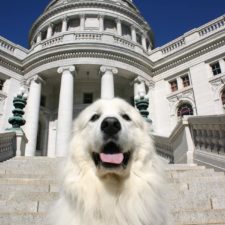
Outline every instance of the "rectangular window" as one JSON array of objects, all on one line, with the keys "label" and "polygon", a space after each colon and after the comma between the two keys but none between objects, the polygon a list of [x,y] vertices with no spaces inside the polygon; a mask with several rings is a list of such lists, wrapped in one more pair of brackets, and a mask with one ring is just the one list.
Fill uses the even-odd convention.
[{"label": "rectangular window", "polygon": [[83,103],[86,104],[91,104],[93,101],[93,93],[84,93],[83,96]]},{"label": "rectangular window", "polygon": [[181,77],[183,85],[183,87],[187,87],[190,86],[190,82],[189,77],[188,75],[185,75]]},{"label": "rectangular window", "polygon": [[128,39],[131,39],[131,30],[130,26],[126,24],[122,24],[122,36]]},{"label": "rectangular window", "polygon": [[108,32],[116,33],[117,27],[115,20],[111,19],[107,19],[107,17],[104,21],[104,29],[107,33]]},{"label": "rectangular window", "polygon": [[0,90],[3,90],[4,83],[5,81],[0,79]]},{"label": "rectangular window", "polygon": [[138,42],[141,46],[142,44],[142,38],[141,34],[137,32],[136,34],[137,44]]},{"label": "rectangular window", "polygon": [[55,35],[61,32],[62,30],[62,23],[58,23],[54,25],[53,28],[53,35]]},{"label": "rectangular window", "polygon": [[174,92],[178,90],[178,87],[177,80],[174,80],[169,82],[170,83],[171,91]]},{"label": "rectangular window", "polygon": [[79,30],[80,28],[80,19],[78,18],[73,18],[75,19],[70,19],[68,22],[68,31]]},{"label": "rectangular window", "polygon": [[214,63],[210,65],[212,70],[212,72],[214,76],[220,74],[221,74],[221,70],[219,62],[215,62],[217,63]]}]

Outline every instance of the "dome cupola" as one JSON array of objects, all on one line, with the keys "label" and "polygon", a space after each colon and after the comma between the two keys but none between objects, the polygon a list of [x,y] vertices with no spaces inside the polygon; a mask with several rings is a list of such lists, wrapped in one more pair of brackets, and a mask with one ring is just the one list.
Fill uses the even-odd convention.
[{"label": "dome cupola", "polygon": [[44,12],[36,21],[31,29],[29,38],[31,47],[36,51],[47,47],[69,42],[70,43],[79,44],[79,42],[94,42],[99,43],[100,41],[110,43],[110,39],[112,45],[119,45],[140,52],[146,52],[146,53],[152,49],[154,45],[153,40],[153,35],[151,29],[131,0],[54,0],[49,3]]}]

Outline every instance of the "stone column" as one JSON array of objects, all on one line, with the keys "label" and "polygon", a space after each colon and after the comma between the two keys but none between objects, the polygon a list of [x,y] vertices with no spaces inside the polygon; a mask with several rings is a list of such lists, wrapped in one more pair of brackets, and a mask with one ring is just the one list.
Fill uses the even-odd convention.
[{"label": "stone column", "polygon": [[47,31],[47,39],[52,37],[53,31],[53,24],[50,24]]},{"label": "stone column", "polygon": [[65,32],[67,31],[67,27],[68,19],[67,17],[64,17],[62,21],[62,30],[60,31]]},{"label": "stone column", "polygon": [[80,30],[83,31],[84,31],[85,27],[85,15],[83,14],[81,15],[80,16]]},{"label": "stone column", "polygon": [[75,71],[75,66],[68,66],[66,67],[61,67],[58,69],[58,73],[62,73],[60,92],[59,102],[58,115],[57,129],[56,140],[56,156],[65,156],[67,155],[70,139],[72,125],[73,115],[73,99],[74,81],[74,77],[72,73],[73,72]]},{"label": "stone column", "polygon": [[142,34],[142,46],[146,51],[147,49],[146,35],[144,34]]},{"label": "stone column", "polygon": [[26,156],[35,156],[37,140],[38,128],[39,116],[40,106],[41,92],[41,88],[43,81],[37,74],[31,81],[30,85],[30,89],[27,103],[26,112],[26,122],[25,131],[28,142],[26,146],[25,155]]},{"label": "stone column", "polygon": [[104,31],[104,16],[103,15],[99,15],[99,22],[100,30],[99,28],[100,32],[102,32]]},{"label": "stone column", "polygon": [[102,66],[100,69],[101,72],[103,73],[101,81],[101,98],[104,99],[110,99],[114,98],[114,79],[113,75],[118,73],[118,72],[117,68],[112,67]]},{"label": "stone column", "polygon": [[42,36],[41,32],[38,33],[38,34],[36,43],[40,43],[42,38],[41,36]]},{"label": "stone column", "polygon": [[140,97],[145,97],[146,96],[146,92],[145,81],[142,79],[140,79],[139,89],[139,93]]},{"label": "stone column", "polygon": [[133,42],[137,42],[136,31],[136,29],[132,24],[131,28],[132,40]]},{"label": "stone column", "polygon": [[133,85],[134,83],[134,100],[139,99],[139,83],[135,78]]},{"label": "stone column", "polygon": [[116,20],[117,26],[117,34],[120,36],[122,36],[122,29],[121,20],[119,19]]},{"label": "stone column", "polygon": [[184,88],[183,83],[183,81],[181,77],[177,77],[177,82],[178,90],[180,90]]}]

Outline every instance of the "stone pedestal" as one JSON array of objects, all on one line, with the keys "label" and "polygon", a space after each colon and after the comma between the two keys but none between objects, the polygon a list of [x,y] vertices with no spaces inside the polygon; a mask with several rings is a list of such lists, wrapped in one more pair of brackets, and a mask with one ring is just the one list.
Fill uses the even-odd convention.
[{"label": "stone pedestal", "polygon": [[17,129],[19,130],[15,130],[16,136],[16,156],[24,156],[25,154],[25,147],[28,141],[24,132],[22,129]]}]

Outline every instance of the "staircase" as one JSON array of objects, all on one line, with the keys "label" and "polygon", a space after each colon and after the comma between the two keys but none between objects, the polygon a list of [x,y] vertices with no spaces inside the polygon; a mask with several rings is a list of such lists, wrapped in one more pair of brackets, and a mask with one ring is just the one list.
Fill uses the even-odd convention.
[{"label": "staircase", "polygon": [[[47,225],[46,216],[46,212],[49,208],[51,202],[58,198],[59,186],[56,178],[57,166],[63,159],[61,158],[54,159],[37,157],[35,158],[15,158],[0,164],[0,225]],[[206,169],[205,167],[193,165],[194,166],[184,165],[179,165],[169,165],[166,171],[168,175],[169,185],[171,190],[170,199],[171,214],[173,219],[173,225],[225,225],[225,177],[223,172],[215,172],[211,169]]]}]

